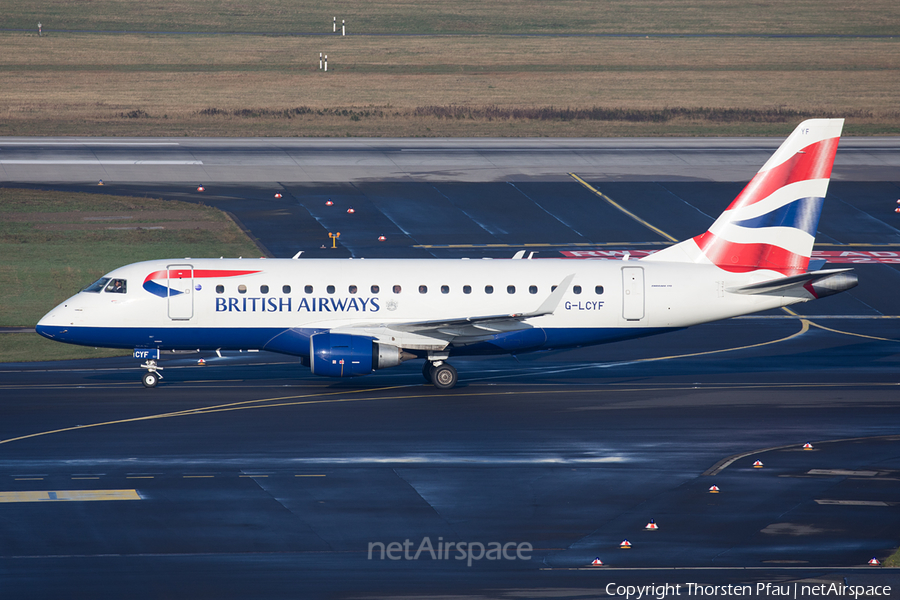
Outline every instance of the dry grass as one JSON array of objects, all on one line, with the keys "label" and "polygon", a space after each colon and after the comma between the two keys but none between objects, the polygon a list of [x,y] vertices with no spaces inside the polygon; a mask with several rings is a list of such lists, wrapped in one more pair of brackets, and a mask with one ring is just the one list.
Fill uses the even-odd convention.
[{"label": "dry grass", "polygon": [[663,33],[686,34],[726,33],[803,34],[896,34],[900,11],[895,0],[871,0],[867,2],[848,2],[841,0],[796,0],[792,2],[713,0],[605,0],[557,0],[551,3],[538,0],[456,0],[450,3],[443,0],[333,0],[327,3],[309,0],[261,0],[250,5],[240,0],[91,0],[57,0],[50,3],[39,0],[18,0],[4,11],[4,28],[33,30],[40,19],[47,30],[80,29],[151,31],[254,32],[331,32],[333,17],[347,20],[350,33],[397,33],[412,34],[459,33],[467,34],[530,33]]},{"label": "dry grass", "polygon": [[[244,36],[62,35],[43,37],[0,34],[3,91],[0,95],[0,135],[256,135],[273,136],[596,135],[647,135],[697,133],[765,133],[759,124],[724,130],[701,115],[651,124],[580,120],[489,119],[477,117],[449,120],[423,116],[423,106],[584,109],[595,107],[647,110],[700,107],[763,110],[783,107],[812,114],[831,113],[852,115],[847,133],[900,133],[896,98],[900,92],[900,40],[870,39],[575,38],[509,37],[379,38],[301,38]],[[318,72],[318,51],[328,52],[330,73]],[[284,113],[300,106],[314,111],[303,115]]]}]

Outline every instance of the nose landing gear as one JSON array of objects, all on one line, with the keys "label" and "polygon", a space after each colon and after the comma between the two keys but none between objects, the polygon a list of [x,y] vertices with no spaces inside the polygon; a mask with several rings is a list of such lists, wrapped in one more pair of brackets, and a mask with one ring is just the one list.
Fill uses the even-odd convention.
[{"label": "nose landing gear", "polygon": [[142,377],[142,384],[147,388],[153,388],[157,386],[162,376],[158,371],[163,369],[158,366],[156,360],[148,360],[140,367],[148,370]]}]

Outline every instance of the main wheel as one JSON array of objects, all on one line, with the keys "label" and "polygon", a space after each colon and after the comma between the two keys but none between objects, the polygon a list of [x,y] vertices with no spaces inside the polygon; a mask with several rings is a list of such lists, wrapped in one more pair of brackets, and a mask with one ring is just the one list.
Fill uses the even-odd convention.
[{"label": "main wheel", "polygon": [[159,376],[156,372],[152,371],[148,371],[143,375],[142,380],[143,385],[147,388],[152,388],[156,387],[159,381]]},{"label": "main wheel", "polygon": [[458,375],[456,369],[447,363],[444,363],[439,366],[434,368],[432,374],[432,381],[435,386],[440,389],[449,389],[454,387],[458,380]]},{"label": "main wheel", "polygon": [[432,362],[426,360],[425,364],[423,366],[422,372],[423,376],[428,383],[433,383],[433,373],[434,367]]}]

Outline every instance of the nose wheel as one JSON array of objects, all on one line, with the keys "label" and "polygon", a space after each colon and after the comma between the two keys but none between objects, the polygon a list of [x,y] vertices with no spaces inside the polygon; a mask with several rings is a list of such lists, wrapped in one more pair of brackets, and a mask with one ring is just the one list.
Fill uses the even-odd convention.
[{"label": "nose wheel", "polygon": [[155,360],[149,360],[140,367],[148,370],[143,375],[141,381],[145,388],[155,388],[158,384],[162,376],[158,371],[162,369],[162,367],[158,367]]},{"label": "nose wheel", "polygon": [[433,362],[427,360],[423,368],[423,377],[439,389],[451,389],[458,383],[458,374],[455,368],[451,365],[442,361]]},{"label": "nose wheel", "polygon": [[157,386],[160,378],[159,374],[153,371],[147,371],[142,377],[142,382],[145,388],[153,388]]}]

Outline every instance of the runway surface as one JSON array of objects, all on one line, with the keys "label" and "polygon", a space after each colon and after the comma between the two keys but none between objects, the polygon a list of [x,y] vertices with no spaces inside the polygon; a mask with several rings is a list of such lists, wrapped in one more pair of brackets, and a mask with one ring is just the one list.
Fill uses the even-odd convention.
[{"label": "runway surface", "polygon": [[[317,379],[289,357],[260,353],[205,354],[168,358],[161,387],[145,391],[133,359],[0,365],[0,582],[16,597],[82,596],[185,597],[606,597],[608,584],[748,584],[759,598],[774,595],[764,584],[809,586],[823,584],[900,586],[896,571],[866,566],[868,559],[890,555],[900,539],[900,413],[900,273],[900,244],[896,140],[861,140],[841,146],[842,173],[829,190],[816,247],[838,266],[856,266],[861,285],[850,292],[804,305],[646,339],[557,353],[455,361],[462,385],[445,393],[423,383],[419,364],[410,363],[356,380]],[[46,167],[31,179],[9,179],[14,165],[0,162],[8,184],[203,201],[230,211],[273,256],[371,256],[508,257],[521,248],[546,257],[575,253],[646,252],[704,230],[766,158],[779,141],[704,147],[697,141],[676,140],[663,152],[650,142],[573,141],[558,155],[528,140],[516,163],[477,170],[492,141],[458,146],[467,164],[375,165],[389,151],[315,142],[303,150],[346,161],[330,168],[335,180],[265,179],[265,164],[251,164],[283,141],[229,149],[231,173],[183,185],[181,167],[127,166],[143,177],[94,183],[96,164]],[[18,145],[0,139],[3,159],[27,147],[32,160],[80,160],[81,147]],[[458,558],[460,543],[508,548],[498,560]],[[644,144],[646,162],[606,168],[602,156],[638,157]],[[455,546],[446,558],[416,552],[425,541]],[[342,249],[320,249],[332,230],[341,230]],[[379,548],[408,541],[408,548],[381,558]],[[155,150],[158,161],[198,156]],[[234,182],[235,172],[257,172],[260,178]],[[684,165],[696,159],[703,155],[697,174]],[[421,141],[419,161],[434,142]],[[594,192],[565,173],[579,174]],[[589,158],[573,166],[579,151]],[[598,557],[608,566],[588,567]],[[660,529],[643,529],[652,518]]]}]

